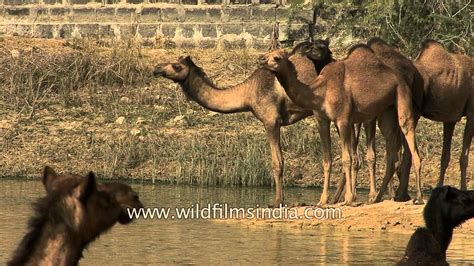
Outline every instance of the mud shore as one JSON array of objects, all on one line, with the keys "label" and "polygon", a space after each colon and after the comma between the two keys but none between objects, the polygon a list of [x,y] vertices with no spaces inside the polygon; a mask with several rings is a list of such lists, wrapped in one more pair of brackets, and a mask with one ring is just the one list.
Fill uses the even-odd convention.
[{"label": "mud shore", "polygon": [[[410,202],[396,202],[387,200],[377,204],[363,204],[357,207],[334,205],[328,207],[341,208],[342,217],[334,219],[296,219],[292,220],[288,219],[238,219],[214,220],[218,223],[231,224],[238,224],[248,227],[267,227],[287,229],[317,230],[323,227],[332,227],[338,230],[361,231],[381,231],[411,234],[419,227],[424,227],[424,222],[422,216],[424,205],[415,205]],[[474,218],[455,229],[455,235],[474,236]],[[314,208],[310,206],[306,207],[298,207],[298,215],[303,215],[306,208]]]}]

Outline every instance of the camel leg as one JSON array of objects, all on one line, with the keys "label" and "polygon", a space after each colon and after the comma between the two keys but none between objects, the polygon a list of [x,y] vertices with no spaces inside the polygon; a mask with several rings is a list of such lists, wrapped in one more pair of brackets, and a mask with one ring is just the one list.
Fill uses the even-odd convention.
[{"label": "camel leg", "polygon": [[467,182],[466,178],[468,162],[469,158],[470,144],[471,146],[472,139],[474,136],[474,115],[472,116],[468,115],[466,124],[464,132],[463,141],[462,151],[460,160],[461,178],[461,182],[460,186],[461,190],[467,190]]},{"label": "camel leg", "polygon": [[352,130],[351,136],[352,152],[351,175],[352,179],[351,182],[353,195],[353,199],[351,200],[355,201],[357,197],[356,188],[357,175],[361,165],[360,160],[358,147],[360,132],[361,127],[361,123],[357,123],[353,125]]},{"label": "camel leg", "polygon": [[455,122],[447,122],[443,123],[443,144],[441,160],[440,173],[437,186],[443,186],[444,182],[445,176],[446,171],[449,164],[450,158],[451,145],[452,141],[452,137],[454,130],[455,126]]},{"label": "camel leg", "polygon": [[400,171],[398,175],[400,183],[395,196],[395,201],[402,202],[409,201],[411,198],[408,193],[408,189],[410,170],[412,163],[412,161],[411,154],[409,149],[408,144],[405,139],[405,138],[402,139],[403,143],[403,150],[402,157],[399,170]]},{"label": "camel leg", "polygon": [[[402,136],[403,149],[402,158],[400,166],[400,172],[398,175],[400,183],[395,196],[395,201],[404,202],[409,201],[411,198],[408,193],[408,189],[409,181],[410,171],[412,164],[412,159],[409,147],[406,139]],[[415,112],[415,129],[420,118],[419,112]]]},{"label": "camel leg", "polygon": [[366,157],[367,165],[368,163],[370,181],[369,200],[375,198],[377,194],[376,189],[376,181],[375,177],[376,163],[375,142],[376,128],[376,121],[375,119],[371,121],[364,122],[364,125],[366,137],[367,152]]},{"label": "camel leg", "polygon": [[386,166],[385,175],[379,192],[375,198],[369,199],[369,202],[378,202],[382,201],[383,196],[390,184],[396,169],[395,170],[395,166],[399,157],[398,152],[401,145],[400,134],[399,135],[398,125],[394,123],[395,111],[394,109],[384,112],[378,119],[379,123],[379,127],[385,139],[386,143]]},{"label": "camel leg", "polygon": [[318,206],[328,205],[329,193],[329,187],[332,164],[331,140],[330,135],[330,121],[322,118],[318,118],[318,129],[322,146],[323,162],[324,179],[323,190]]},{"label": "camel leg", "polygon": [[413,109],[411,96],[409,90],[407,86],[400,85],[397,89],[397,107],[398,121],[403,134],[407,142],[411,155],[415,173],[416,179],[417,193],[417,197],[414,201],[415,204],[423,204],[423,197],[421,189],[421,159],[420,159],[417,147],[415,134],[416,122],[415,114]]},{"label": "camel leg", "polygon": [[345,196],[344,205],[349,205],[353,202],[352,179],[351,175],[352,173],[352,155],[353,133],[354,132],[353,128],[350,124],[346,119],[345,121],[338,121],[337,124],[340,132],[341,144],[342,158],[343,168],[346,178]]},{"label": "camel leg", "polygon": [[[354,126],[355,142],[353,142],[353,158],[357,158],[352,162],[352,176],[357,176],[359,170],[361,166],[358,147],[359,139],[360,135],[361,123],[355,123]],[[337,185],[337,189],[332,203],[335,204],[343,201],[343,197],[342,196],[344,192],[345,177],[343,176],[339,181]],[[356,183],[354,181],[352,185],[353,186],[353,190],[355,190]],[[354,200],[356,199],[356,195],[354,195]]]},{"label": "camel leg", "polygon": [[276,192],[273,207],[278,207],[283,204],[284,197],[283,192],[283,173],[284,165],[280,141],[280,135],[281,123],[278,119],[276,121],[265,126],[269,141],[271,150],[272,162],[272,169]]}]

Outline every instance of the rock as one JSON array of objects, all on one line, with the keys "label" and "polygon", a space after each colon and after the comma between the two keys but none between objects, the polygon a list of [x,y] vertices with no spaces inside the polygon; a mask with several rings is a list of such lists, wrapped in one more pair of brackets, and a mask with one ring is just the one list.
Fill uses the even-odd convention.
[{"label": "rock", "polygon": [[215,116],[219,114],[218,112],[210,111],[209,111],[207,115],[207,116],[211,117]]},{"label": "rock", "polygon": [[122,117],[118,117],[115,121],[116,124],[121,125],[125,123],[126,123],[126,121],[125,117],[121,116]]},{"label": "rock", "polygon": [[20,53],[19,50],[13,49],[15,50],[11,50],[11,56],[16,59],[20,57]]},{"label": "rock", "polygon": [[185,116],[183,115],[179,115],[170,120],[165,124],[168,126],[185,125],[187,124],[187,120]]},{"label": "rock", "polygon": [[131,130],[130,129],[130,134],[133,136],[138,136],[141,132],[139,129],[135,128]]},{"label": "rock", "polygon": [[136,124],[139,125],[143,124],[146,120],[142,117],[138,117],[136,121]]},{"label": "rock", "polygon": [[129,103],[132,101],[127,97],[121,97],[120,101],[123,103]]},{"label": "rock", "polygon": [[158,111],[162,112],[166,110],[166,107],[159,105],[154,105],[154,109],[156,109]]}]

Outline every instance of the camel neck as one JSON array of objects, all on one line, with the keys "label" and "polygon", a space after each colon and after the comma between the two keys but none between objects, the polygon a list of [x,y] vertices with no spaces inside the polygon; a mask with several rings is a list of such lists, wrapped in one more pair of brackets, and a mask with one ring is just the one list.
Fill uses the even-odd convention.
[{"label": "camel neck", "polygon": [[312,60],[314,64],[316,70],[318,74],[320,74],[323,68],[330,63],[337,61],[335,60],[329,54],[329,56],[321,60]]},{"label": "camel neck", "polygon": [[83,245],[78,243],[75,237],[68,233],[68,229],[61,225],[46,224],[43,229],[40,237],[37,241],[36,247],[32,251],[28,259],[25,260],[26,264],[39,265],[77,265],[82,255]]},{"label": "camel neck", "polygon": [[427,225],[429,229],[432,233],[436,240],[437,239],[443,253],[446,258],[446,252],[451,241],[452,240],[453,230],[452,226],[448,226],[442,219],[437,221],[439,222],[435,224],[431,224]]},{"label": "camel neck", "polygon": [[318,91],[314,90],[309,86],[303,83],[298,79],[296,69],[291,61],[287,60],[282,66],[280,70],[276,72],[276,76],[278,80],[285,90],[290,99],[297,105],[303,108],[310,110],[319,110],[322,105],[322,98],[319,94]]},{"label": "camel neck", "polygon": [[221,113],[233,113],[250,111],[247,103],[248,87],[245,82],[231,87],[220,89],[213,85],[210,80],[201,73],[200,70],[191,69],[189,76],[181,85],[186,94],[193,100],[204,107],[210,110]]}]

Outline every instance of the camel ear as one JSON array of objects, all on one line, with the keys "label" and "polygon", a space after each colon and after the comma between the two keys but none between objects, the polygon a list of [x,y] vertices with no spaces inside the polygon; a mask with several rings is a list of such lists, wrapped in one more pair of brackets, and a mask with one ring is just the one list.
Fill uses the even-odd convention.
[{"label": "camel ear", "polygon": [[50,166],[46,166],[43,171],[43,175],[42,180],[44,187],[47,192],[50,192],[52,184],[58,177],[58,175]]},{"label": "camel ear", "polygon": [[326,45],[327,46],[329,47],[330,41],[330,40],[331,39],[327,38],[324,40],[323,41]]},{"label": "camel ear", "polygon": [[76,197],[77,197],[84,205],[92,194],[97,191],[97,186],[95,174],[93,172],[89,172],[85,177],[83,177],[75,192]]}]

